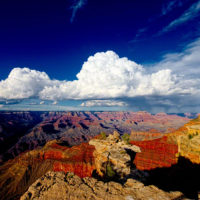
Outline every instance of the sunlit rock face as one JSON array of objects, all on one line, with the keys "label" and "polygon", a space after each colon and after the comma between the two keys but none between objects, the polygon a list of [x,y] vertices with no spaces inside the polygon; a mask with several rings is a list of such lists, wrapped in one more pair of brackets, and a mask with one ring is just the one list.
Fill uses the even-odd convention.
[{"label": "sunlit rock face", "polygon": [[192,120],[177,130],[161,138],[153,140],[145,141],[130,141],[131,144],[139,146],[141,149],[141,153],[137,153],[134,162],[137,168],[141,170],[149,170],[157,168],[168,167],[172,166],[172,165],[177,163],[178,157],[182,156],[194,163],[200,164],[200,117]]},{"label": "sunlit rock face", "polygon": [[173,133],[169,135],[169,138],[171,138],[175,141],[178,146],[178,150],[179,156],[182,156],[188,159],[192,162],[198,164],[200,164],[200,116],[197,118],[192,120],[179,129]]},{"label": "sunlit rock face", "polygon": [[64,152],[64,157],[61,159],[56,159],[58,160],[54,162],[53,169],[55,171],[62,171],[66,173],[67,172],[73,172],[77,175],[82,178],[84,177],[88,177],[92,176],[93,170],[96,168],[94,164],[94,158],[93,154],[94,150],[94,147],[90,145],[87,144],[89,143],[83,143],[83,144],[69,148]]},{"label": "sunlit rock face", "polygon": [[[130,174],[130,167],[127,162],[132,160],[131,159],[126,150],[130,150],[134,152],[140,152],[140,148],[136,146],[128,144],[121,140],[119,135],[116,131],[113,135],[111,135],[104,140],[98,139],[94,139],[90,141],[90,144],[86,143],[71,147],[66,147],[63,143],[55,140],[48,142],[44,147],[40,148],[21,154],[14,159],[10,160],[0,167],[0,195],[3,196],[3,199],[11,199],[16,197],[25,191],[29,185],[33,183],[37,179],[49,170],[53,171],[72,172],[78,176],[82,178],[87,177],[91,177],[95,170],[100,176],[105,176],[108,174],[113,172],[113,171],[122,177],[126,175]],[[107,163],[111,164],[110,169],[103,163]]]},{"label": "sunlit rock face", "polygon": [[133,179],[127,179],[123,185],[119,183],[111,181],[112,182],[105,183],[94,178],[89,178],[89,177],[81,179],[77,176],[72,173],[68,173],[66,176],[64,173],[52,172],[48,172],[42,177],[33,183],[25,194],[21,196],[20,200],[37,200],[42,199],[69,200],[86,200],[90,199],[97,200],[131,200],[135,199],[140,200],[144,200],[148,199],[155,200],[161,199],[164,200],[168,200],[177,199],[183,197],[182,192],[165,192],[152,185],[146,186],[140,182]]},{"label": "sunlit rock face", "polygon": [[160,132],[157,131],[159,130],[151,129],[147,132],[137,131],[131,131],[130,138],[130,140],[135,141],[146,141],[156,139],[163,137],[164,134]]},{"label": "sunlit rock face", "polygon": [[89,143],[84,143],[80,145],[71,147],[72,148],[68,147],[62,146],[54,142],[51,145],[51,142],[44,147],[42,152],[40,154],[40,158],[46,160],[54,160],[53,166],[53,170],[55,171],[72,172],[73,172],[80,177],[84,177],[91,176],[94,169],[95,169],[93,151],[94,153],[94,147],[88,144]]},{"label": "sunlit rock face", "polygon": [[177,163],[177,159],[178,147],[176,144],[172,144],[168,142],[167,138],[166,136],[162,138],[149,141],[132,141],[129,143],[139,146],[141,150],[141,153],[137,153],[135,158],[134,163],[139,170],[151,170],[156,168],[169,167],[172,165]]},{"label": "sunlit rock face", "polygon": [[94,147],[86,143],[76,146],[70,148],[62,145],[63,144],[56,141],[52,141],[48,143],[42,148],[40,148],[22,154],[18,156],[14,159],[10,160],[0,167],[0,195],[2,200],[5,199],[5,200],[18,198],[18,196],[25,192],[28,186],[34,182],[38,178],[45,174],[48,170],[54,171],[73,172],[80,177],[86,177],[91,176],[94,169],[95,169],[93,153]]},{"label": "sunlit rock face", "polygon": [[103,139],[94,139],[90,140],[89,144],[94,146],[95,150],[93,154],[94,155],[96,171],[101,176],[105,176],[107,172],[107,168],[108,164],[112,166],[112,170],[114,170],[118,175],[123,176],[130,174],[130,168],[131,156],[126,152],[131,151],[129,152],[133,154],[136,152],[140,152],[140,148],[138,146],[127,144],[121,139],[119,134],[115,131],[113,135],[109,135],[107,138]]}]

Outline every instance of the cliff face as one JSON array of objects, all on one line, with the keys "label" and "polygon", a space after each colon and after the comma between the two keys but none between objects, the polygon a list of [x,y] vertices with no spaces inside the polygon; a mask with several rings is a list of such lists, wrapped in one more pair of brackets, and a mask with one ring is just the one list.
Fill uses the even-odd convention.
[{"label": "cliff face", "polygon": [[176,143],[178,147],[178,150],[179,156],[182,156],[188,159],[192,162],[198,164],[200,164],[200,116],[197,118],[192,120],[179,129],[173,133],[169,135],[169,138],[171,138],[171,140],[175,140]]},{"label": "cliff face", "polygon": [[[168,115],[164,113],[153,115],[147,112],[26,112],[14,113],[12,112],[8,113],[0,113],[0,142],[2,149],[0,160],[5,161],[16,156],[25,151],[34,149],[39,146],[44,146],[49,141],[56,139],[64,141],[69,146],[77,145],[83,142],[87,142],[96,135],[102,132],[109,134],[116,130],[121,134],[126,133],[132,133],[132,140],[148,140],[162,137],[164,134],[176,129],[188,122],[189,118],[177,116],[178,115]],[[145,134],[141,134],[142,131]]]},{"label": "cliff face", "polygon": [[[0,112],[0,163],[1,163],[3,159],[3,155],[14,145],[18,142],[19,138],[22,137],[28,133],[34,126],[42,121],[41,112]],[[8,158],[12,157],[10,156],[12,155],[7,155]]]},{"label": "cliff face", "polygon": [[141,153],[137,153],[134,162],[139,170],[151,170],[160,167],[160,168],[165,167],[169,167],[177,163],[178,157],[182,156],[189,160],[193,163],[200,164],[200,115],[198,118],[194,119],[187,123],[182,127],[175,131],[161,138],[153,140],[145,141],[130,141],[131,144],[139,146],[141,149]]},{"label": "cliff face", "polygon": [[117,175],[121,177],[126,176],[130,174],[130,166],[131,158],[127,151],[140,152],[139,147],[133,145],[127,144],[121,140],[120,135],[116,132],[105,139],[94,139],[90,141],[90,144],[86,143],[83,143],[77,146],[69,147],[65,146],[62,142],[55,141],[51,141],[46,144],[43,148],[39,148],[22,154],[14,159],[7,162],[4,165],[0,166],[0,194],[5,200],[16,198],[25,191],[30,184],[49,170],[59,172],[57,171],[68,172],[72,172],[81,178],[87,177],[91,177],[95,170],[99,175],[99,176],[112,178],[113,176]]},{"label": "cliff face", "polygon": [[177,158],[178,148],[177,144],[169,143],[167,137],[165,136],[162,138],[149,141],[132,141],[129,143],[139,146],[141,150],[141,153],[137,153],[135,158],[134,163],[139,170],[151,170],[156,168],[169,167],[177,163]]},{"label": "cliff face", "polygon": [[66,172],[70,171],[81,177],[91,176],[93,171],[95,168],[93,155],[94,147],[89,145],[85,143],[78,146],[71,147],[71,148],[63,146],[55,141],[50,141],[52,142],[47,143],[43,148],[30,151],[19,156],[12,160],[10,160],[0,167],[0,195],[2,200],[5,199],[5,200],[18,198],[28,187],[31,184],[38,178],[45,174],[49,170]]}]

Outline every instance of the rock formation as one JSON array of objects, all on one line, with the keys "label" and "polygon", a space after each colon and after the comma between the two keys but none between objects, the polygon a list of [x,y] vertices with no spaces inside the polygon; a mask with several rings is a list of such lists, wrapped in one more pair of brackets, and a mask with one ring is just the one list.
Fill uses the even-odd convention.
[{"label": "rock formation", "polygon": [[89,141],[89,144],[94,146],[95,147],[95,151],[93,153],[94,158],[95,162],[95,165],[97,173],[101,176],[106,175],[108,170],[107,168],[109,167],[111,172],[111,170],[112,170],[122,177],[126,175],[130,174],[130,170],[131,156],[127,153],[128,151],[133,154],[136,152],[140,152],[140,148],[134,145],[126,144],[126,142],[121,139],[119,134],[115,131],[113,135],[109,135],[107,138],[103,139],[93,139]]},{"label": "rock formation", "polygon": [[112,182],[105,183],[94,178],[87,177],[82,179],[72,173],[68,173],[66,176],[64,173],[49,172],[46,174],[31,185],[28,190],[19,200],[39,200],[43,199],[54,200],[90,200],[133,200],[162,200],[183,199],[183,194],[179,192],[165,192],[152,185],[146,186],[140,182],[133,179],[127,179],[123,185],[119,183],[111,181]]}]

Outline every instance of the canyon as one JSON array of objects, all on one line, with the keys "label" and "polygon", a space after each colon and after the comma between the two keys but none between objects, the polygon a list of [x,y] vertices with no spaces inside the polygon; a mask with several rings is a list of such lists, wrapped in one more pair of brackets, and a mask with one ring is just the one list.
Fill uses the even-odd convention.
[{"label": "canyon", "polygon": [[84,142],[87,142],[96,135],[100,134],[102,132],[109,134],[116,130],[121,134],[127,133],[131,135],[131,139],[136,140],[149,140],[162,137],[165,134],[177,129],[189,121],[188,115],[183,116],[179,116],[175,114],[170,115],[164,113],[160,113],[153,115],[144,111],[138,112],[0,112],[0,164],[15,157],[21,153],[28,150],[32,150],[40,146],[44,146],[47,142],[55,139],[63,141],[66,145],[71,146],[80,144]]},{"label": "canyon", "polygon": [[[29,199],[46,198],[47,193],[41,192],[41,188],[49,187],[52,195],[57,194],[55,188],[59,187],[58,182],[67,190],[66,199],[77,188],[77,196],[69,198],[74,199],[80,199],[80,195],[89,195],[95,199],[101,199],[103,198],[99,192],[94,192],[96,185],[100,185],[104,189],[102,195],[111,195],[108,199],[116,198],[116,196],[124,195],[130,199],[148,199],[146,198],[161,199],[198,199],[199,186],[200,154],[199,144],[200,138],[200,117],[192,120],[188,118],[175,115],[168,115],[163,113],[154,115],[144,112],[134,113],[124,112],[120,112],[116,115],[117,112],[102,112],[91,114],[90,118],[95,115],[98,120],[89,122],[88,115],[86,119],[81,115],[86,113],[81,113],[73,112],[74,120],[71,112],[65,113],[47,113],[40,113],[41,122],[29,129],[28,133],[19,139],[26,138],[28,142],[34,142],[36,145],[21,150],[13,155],[12,159],[2,162],[0,169],[0,195],[3,199]],[[49,134],[51,136],[41,144],[35,134],[40,134],[44,137]],[[69,130],[74,128],[66,128],[70,118],[75,130],[79,130],[79,134],[75,131],[74,135]],[[84,126],[79,123],[88,123],[87,134],[83,134]],[[103,128],[99,123],[109,125],[108,121],[112,122],[109,129]],[[130,134],[128,141],[123,136],[126,132]],[[94,190],[88,189],[88,185],[94,183]],[[79,135],[84,135],[87,139],[79,140]],[[95,126],[97,127],[96,132],[90,134]],[[13,148],[19,147],[21,143],[16,143]],[[115,129],[116,124],[121,125],[121,128]],[[113,190],[108,194],[106,191]],[[79,189],[80,184],[83,189]],[[129,117],[133,114],[134,118]],[[127,115],[128,123],[125,117]],[[127,130],[121,132],[118,130]],[[142,196],[138,196],[142,192]]]}]

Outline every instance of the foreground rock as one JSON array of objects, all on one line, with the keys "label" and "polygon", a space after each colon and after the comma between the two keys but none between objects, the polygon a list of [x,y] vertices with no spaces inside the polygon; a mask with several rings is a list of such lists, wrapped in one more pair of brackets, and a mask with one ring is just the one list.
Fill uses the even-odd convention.
[{"label": "foreground rock", "polygon": [[82,179],[72,173],[65,174],[60,172],[48,172],[46,174],[31,185],[28,190],[19,200],[47,200],[45,199],[52,200],[99,200],[157,200],[161,200],[184,199],[182,193],[178,192],[165,192],[152,185],[148,186],[145,186],[141,183],[133,179],[128,179],[123,186],[122,184],[115,182],[111,182],[105,183],[94,178],[84,178]]}]

